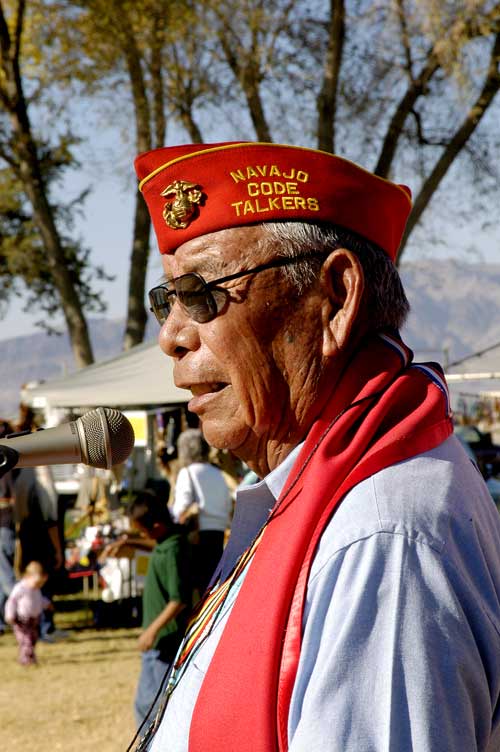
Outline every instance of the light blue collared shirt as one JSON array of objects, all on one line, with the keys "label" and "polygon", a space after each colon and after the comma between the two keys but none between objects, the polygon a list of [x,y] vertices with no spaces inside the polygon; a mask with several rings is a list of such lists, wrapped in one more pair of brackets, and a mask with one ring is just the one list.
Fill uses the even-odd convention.
[{"label": "light blue collared shirt", "polygon": [[[323,534],[311,568],[307,590],[300,659],[291,702],[288,727],[289,752],[499,752],[500,741],[500,517],[477,471],[453,435],[437,448],[383,470],[359,484],[348,493]],[[173,694],[150,750],[154,752],[187,752],[191,719],[198,693],[239,589],[235,586],[225,610]],[[279,493],[291,467],[285,463],[275,476],[244,490],[245,505],[265,497],[271,486]],[[272,597],[272,581],[264,597]]]}]

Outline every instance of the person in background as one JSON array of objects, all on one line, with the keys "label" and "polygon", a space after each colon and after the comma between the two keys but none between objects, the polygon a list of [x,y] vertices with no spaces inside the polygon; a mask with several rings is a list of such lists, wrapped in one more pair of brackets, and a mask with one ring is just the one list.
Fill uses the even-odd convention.
[{"label": "person in background", "polygon": [[17,641],[19,650],[18,658],[20,665],[29,666],[36,664],[35,646],[39,637],[40,621],[43,611],[52,608],[50,600],[43,595],[41,589],[47,580],[47,574],[39,561],[31,561],[27,565],[20,581],[15,584],[7,600],[5,608],[5,616],[7,623],[11,624]]},{"label": "person in background", "polygon": [[[17,549],[16,557],[18,570],[22,572],[31,560],[41,561],[47,576],[42,592],[47,598],[52,599],[55,587],[55,579],[60,573],[64,564],[64,559],[58,520],[58,498],[50,466],[38,466],[34,468],[21,468],[16,479],[16,486],[14,512],[17,539],[16,543]],[[40,628],[40,637],[43,641],[52,642],[65,636],[64,631],[55,629],[53,610],[48,608],[42,612]],[[37,430],[37,426],[34,414],[30,407],[21,403],[19,411],[19,419],[15,426],[16,432]]]},{"label": "person in background", "polygon": [[454,436],[447,384],[439,364],[417,363],[398,333],[410,308],[394,261],[412,208],[410,191],[333,154],[290,145],[236,142],[220,144],[187,144],[153,150],[137,157],[136,169],[163,256],[164,280],[149,292],[150,305],[160,325],[159,345],[172,362],[175,385],[191,391],[189,410],[197,416],[208,444],[233,451],[262,480],[238,492],[230,536],[214,581],[193,616],[168,683],[164,705],[146,745],[149,752],[282,752],[452,751],[498,752],[500,745],[500,518],[482,479]]},{"label": "person in background", "polygon": [[234,504],[235,492],[238,486],[241,482],[245,473],[243,464],[233,453],[228,450],[211,449],[210,456],[213,462],[221,471],[230,491],[231,496]]},{"label": "person in background", "polygon": [[256,483],[260,480],[257,474],[252,470],[247,467],[244,473],[241,481],[238,487],[238,490],[247,486],[252,485]]},{"label": "person in background", "polygon": [[190,519],[195,519],[196,533],[196,544],[193,548],[194,583],[201,595],[205,590],[223,553],[225,536],[225,531],[230,527],[232,504],[230,492],[221,470],[209,462],[209,447],[200,430],[192,428],[180,433],[178,440],[178,456],[181,467],[178,473],[175,486],[175,494],[172,512],[174,519],[183,524],[189,524]]},{"label": "person in background", "polygon": [[15,432],[30,432],[37,429],[37,423],[36,414],[30,406],[22,402],[19,405],[18,417],[15,423]]},{"label": "person in background", "polygon": [[89,525],[102,525],[110,522],[113,511],[119,508],[119,503],[114,474],[114,470],[95,468],[87,466],[80,477],[79,488],[74,508],[82,512],[82,520],[86,517]]},{"label": "person in background", "polygon": [[173,522],[165,502],[157,497],[151,490],[140,491],[131,503],[128,512],[132,527],[155,542],[149,562],[143,593],[143,630],[138,639],[138,645],[142,653],[142,665],[136,693],[134,707],[137,725],[139,729],[150,715],[154,717],[159,699],[154,702],[161,685],[174,658],[183,635],[191,605],[191,587],[187,544],[184,534]]},{"label": "person in background", "polygon": [[[14,499],[15,471],[11,470],[0,477],[0,635],[4,633],[5,629],[4,610],[6,601],[16,581],[14,569],[15,541],[14,506]],[[0,418],[0,439],[13,432],[12,427],[8,421]]]}]

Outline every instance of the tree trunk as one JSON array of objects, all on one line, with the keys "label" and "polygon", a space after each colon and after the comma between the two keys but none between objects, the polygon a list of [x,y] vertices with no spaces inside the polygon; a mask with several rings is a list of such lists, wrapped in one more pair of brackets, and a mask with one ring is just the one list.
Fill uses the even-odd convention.
[{"label": "tree trunk", "polygon": [[147,314],[144,304],[146,271],[147,273],[147,261],[149,250],[150,218],[147,206],[141,194],[138,192],[136,198],[135,215],[132,250],[130,259],[129,286],[127,316],[123,348],[127,350],[143,341],[147,320]]},{"label": "tree trunk", "polygon": [[244,87],[244,91],[252,122],[254,126],[258,141],[269,143],[273,141],[269,127],[266,119],[262,102],[260,95],[258,83],[254,80],[250,81],[245,81]]},{"label": "tree trunk", "polygon": [[201,131],[193,117],[192,112],[184,110],[180,114],[181,120],[185,128],[189,135],[190,139],[193,143],[199,144],[203,143],[203,137]]},{"label": "tree trunk", "polygon": [[164,43],[166,18],[165,19],[166,8],[155,6],[152,20],[153,28],[151,51],[151,63],[150,67],[151,73],[152,102],[154,127],[153,128],[155,149],[164,146],[166,128],[166,124],[164,100],[164,90],[162,70],[163,60],[163,47]]},{"label": "tree trunk", "polygon": [[[144,304],[145,292],[145,283],[149,253],[149,243],[151,223],[148,211],[142,195],[137,191],[136,198],[135,215],[129,275],[127,313],[123,347],[127,350],[143,341],[146,327],[147,315]],[[143,75],[141,54],[134,38],[132,28],[123,12],[118,8],[119,21],[124,41],[124,53],[131,83],[136,123],[136,144],[138,153],[152,149],[151,120],[150,109]]]},{"label": "tree trunk", "polygon": [[[30,135],[25,130],[22,134],[14,127],[18,142],[18,149],[25,154],[19,154],[20,164],[20,176],[27,196],[33,208],[33,218],[43,242],[55,286],[58,292],[71,343],[72,349],[77,367],[81,367],[91,364],[94,360],[86,322],[72,277],[68,270],[65,255],[55,223],[51,208],[48,202],[36,159],[26,154],[27,151],[34,151],[34,146],[30,141]],[[17,118],[13,118],[13,125]]]},{"label": "tree trunk", "polygon": [[330,13],[329,36],[325,60],[322,88],[318,96],[317,105],[318,120],[317,133],[318,148],[331,153],[335,153],[335,137],[337,102],[343,48],[345,36],[345,13],[344,0],[330,0]]},{"label": "tree trunk", "polygon": [[256,134],[258,141],[263,142],[272,142],[271,132],[266,119],[259,89],[259,62],[256,58],[257,52],[257,45],[254,45],[254,49],[251,55],[251,59],[244,62],[240,62],[240,57],[232,48],[223,31],[219,32],[219,39],[225,55],[227,62],[235,77],[239,81],[246,100],[249,112]]},{"label": "tree trunk", "polygon": [[459,153],[475,130],[500,89],[500,34],[496,35],[492,50],[487,76],[482,90],[473,106],[436,163],[432,171],[424,183],[416,199],[408,221],[399,251],[398,264],[400,264],[409,236],[421,217],[448,170]]},{"label": "tree trunk", "polygon": [[9,35],[2,8],[0,6],[0,27],[1,61],[3,76],[1,96],[5,108],[9,112],[13,138],[11,145],[18,162],[19,175],[25,192],[33,210],[33,219],[42,239],[54,284],[59,296],[68,331],[76,365],[82,367],[93,363],[93,355],[87,326],[74,281],[68,269],[64,251],[51,207],[47,195],[38,160],[37,150],[33,137],[23,89],[19,66],[20,42],[23,24],[24,2],[19,2],[14,44]]}]

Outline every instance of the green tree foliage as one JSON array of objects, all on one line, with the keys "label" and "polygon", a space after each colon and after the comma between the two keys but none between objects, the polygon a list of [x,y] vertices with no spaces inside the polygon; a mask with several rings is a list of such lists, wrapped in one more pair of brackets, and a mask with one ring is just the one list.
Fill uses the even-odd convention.
[{"label": "green tree foliage", "polygon": [[[53,334],[60,334],[61,330],[52,324],[53,319],[61,312],[61,303],[41,237],[21,183],[10,166],[0,169],[0,317],[6,310],[10,299],[13,295],[23,298],[23,311],[36,312],[40,317],[34,324]],[[59,229],[66,266],[79,299],[83,302],[87,311],[104,313],[105,305],[100,294],[94,290],[95,279],[110,280],[102,268],[93,266],[90,261],[90,250],[82,247],[72,239],[74,214],[87,196],[85,191],[67,204],[58,203],[51,206]],[[65,146],[58,151],[37,145],[41,171],[47,185],[57,180],[61,170],[75,165]]]}]

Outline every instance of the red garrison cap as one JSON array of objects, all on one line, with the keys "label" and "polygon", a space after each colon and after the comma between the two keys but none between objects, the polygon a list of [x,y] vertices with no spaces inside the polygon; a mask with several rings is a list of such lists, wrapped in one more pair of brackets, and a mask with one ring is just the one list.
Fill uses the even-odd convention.
[{"label": "red garrison cap", "polygon": [[349,161],[325,152],[300,147],[270,143],[231,142],[215,144],[193,144],[159,148],[139,155],[135,162],[139,185],[149,209],[161,253],[174,253],[177,247],[195,237],[228,228],[268,221],[289,220],[337,224],[356,232],[379,246],[395,259],[411,206],[411,192],[406,186],[395,184],[378,177]]}]

